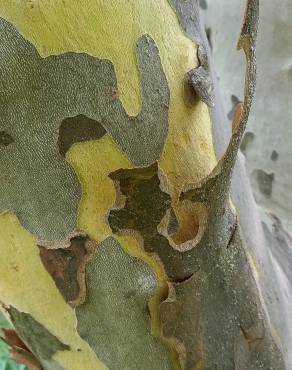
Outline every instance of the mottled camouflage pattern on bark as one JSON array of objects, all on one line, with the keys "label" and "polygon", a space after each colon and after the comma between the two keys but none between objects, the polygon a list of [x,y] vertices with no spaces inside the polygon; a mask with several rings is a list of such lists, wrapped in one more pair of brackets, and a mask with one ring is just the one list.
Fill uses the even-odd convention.
[{"label": "mottled camouflage pattern on bark", "polygon": [[[95,369],[164,370],[280,370],[285,369],[281,350],[274,336],[246,246],[244,226],[230,200],[230,184],[239,146],[247,121],[255,86],[255,43],[258,14],[258,0],[248,0],[239,46],[245,50],[247,62],[245,101],[235,108],[231,138],[225,150],[228,135],[219,132],[215,124],[219,114],[218,99],[212,64],[208,57],[208,46],[200,21],[198,0],[168,0],[185,35],[198,45],[199,64],[195,73],[205,70],[192,82],[198,96],[210,105],[215,144],[223,137],[220,147],[221,158],[209,175],[195,183],[185,183],[184,187],[175,190],[162,169],[163,150],[167,144],[171,97],[169,84],[155,39],[148,34],[137,37],[136,57],[140,75],[142,104],[140,113],[134,117],[127,114],[119,97],[115,68],[111,61],[73,52],[42,58],[34,47],[8,21],[0,20],[2,86],[0,100],[2,112],[0,124],[0,179],[3,190],[0,196],[0,210],[14,212],[24,227],[37,238],[44,269],[50,274],[65,301],[75,306],[77,333],[96,356]],[[102,140],[109,135],[127,160],[127,168],[117,168],[107,175],[116,191],[116,204],[109,207],[105,221],[109,228],[107,237],[88,249],[86,244],[92,238],[77,228],[77,217],[81,199],[82,176],[77,175],[66,159],[66,155],[77,143]],[[81,348],[71,348],[32,316],[11,306],[7,309],[19,335],[47,370],[62,369],[59,355],[72,351],[72,363]],[[176,210],[185,207],[195,231],[178,237],[182,221]],[[183,99],[183,78],[180,79],[181,93]],[[202,103],[191,99],[194,106]],[[177,150],[183,145],[178,141]]]}]

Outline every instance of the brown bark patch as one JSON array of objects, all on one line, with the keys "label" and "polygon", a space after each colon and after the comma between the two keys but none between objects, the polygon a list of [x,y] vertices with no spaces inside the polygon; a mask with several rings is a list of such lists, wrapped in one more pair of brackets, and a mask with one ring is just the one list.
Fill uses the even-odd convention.
[{"label": "brown bark patch", "polygon": [[229,120],[233,121],[234,111],[236,107],[239,103],[242,103],[239,98],[235,95],[231,95],[231,101],[232,107],[227,116]]},{"label": "brown bark patch", "polygon": [[20,348],[12,348],[10,352],[11,354],[11,359],[18,363],[18,364],[25,365],[28,369],[33,370],[43,370],[43,368],[40,363],[34,355],[30,352],[24,350]]},{"label": "brown bark patch", "polygon": [[[199,242],[204,232],[207,219],[207,209],[203,203],[193,203],[188,200],[182,200],[176,204],[175,210],[178,214],[175,214],[173,209],[166,213],[166,215],[158,227],[158,231],[168,239],[170,245],[176,250],[182,252],[193,249]],[[176,229],[173,228],[173,224],[176,220]]]},{"label": "brown bark patch", "polygon": [[85,299],[86,290],[85,281],[85,268],[86,264],[90,258],[92,253],[94,243],[85,235],[76,235],[70,239],[70,245],[66,248],[56,248],[52,249],[39,245],[40,255],[42,261],[46,269],[50,274],[54,280],[56,285],[64,298],[67,302],[74,306],[83,303]]},{"label": "brown bark patch", "polygon": [[29,350],[22,340],[20,339],[15,330],[11,329],[2,329],[4,336],[2,339],[11,347],[18,347],[26,350],[29,351]]},{"label": "brown bark patch", "polygon": [[13,360],[19,364],[23,364],[31,370],[41,370],[42,368],[40,363],[38,360],[18,335],[15,330],[11,329],[3,329],[4,337],[2,338],[5,343],[10,347],[10,356]]}]

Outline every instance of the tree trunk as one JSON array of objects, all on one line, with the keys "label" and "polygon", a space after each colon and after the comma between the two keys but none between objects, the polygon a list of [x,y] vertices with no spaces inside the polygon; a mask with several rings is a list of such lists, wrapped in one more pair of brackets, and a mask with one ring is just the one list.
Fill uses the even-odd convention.
[{"label": "tree trunk", "polygon": [[[265,237],[240,158],[237,162],[231,189],[230,184],[238,150],[248,117],[255,85],[255,41],[257,30],[258,0],[248,0],[238,45],[245,53],[247,62],[244,103],[237,106],[234,112],[232,130],[224,117],[205,33],[200,20],[199,3],[191,0],[121,1],[90,0],[82,1],[32,0],[23,2],[0,2],[1,73],[0,174],[1,189],[0,198],[0,263],[1,269],[0,300],[24,345],[12,345],[20,360],[29,358],[32,368],[79,370],[84,369],[137,370],[228,370],[289,369],[290,364],[284,342],[287,338],[280,326],[274,327],[273,314],[277,308],[283,313],[288,312],[276,289],[280,274],[269,253],[269,243],[276,245],[273,233]],[[276,280],[272,284],[266,270]]]}]

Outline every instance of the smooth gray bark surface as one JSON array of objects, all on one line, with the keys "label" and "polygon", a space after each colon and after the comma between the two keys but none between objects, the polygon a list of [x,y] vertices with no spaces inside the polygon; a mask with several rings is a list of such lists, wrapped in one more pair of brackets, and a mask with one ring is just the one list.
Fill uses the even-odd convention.
[{"label": "smooth gray bark surface", "polygon": [[[246,158],[246,165],[256,199],[258,203],[278,216],[282,221],[286,229],[291,233],[292,229],[292,208],[291,204],[292,194],[292,146],[290,142],[292,135],[292,111],[291,107],[292,85],[292,44],[291,40],[292,28],[292,3],[288,0],[277,1],[267,0],[261,2],[259,31],[257,47],[258,75],[256,94],[242,148]],[[237,38],[237,32],[244,6],[244,2],[240,0],[208,0],[208,7],[204,11],[207,27],[210,28],[214,60],[222,94],[226,115],[231,112],[233,106],[232,99],[235,103],[237,98],[242,101],[243,95],[242,88],[245,64],[244,58],[235,49]]]}]

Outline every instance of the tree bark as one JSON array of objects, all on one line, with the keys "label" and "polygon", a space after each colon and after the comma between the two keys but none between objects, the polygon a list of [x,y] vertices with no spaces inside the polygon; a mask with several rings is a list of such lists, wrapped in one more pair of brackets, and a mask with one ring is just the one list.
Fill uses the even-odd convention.
[{"label": "tree bark", "polygon": [[247,121],[255,86],[255,41],[257,32],[258,0],[248,0],[238,45],[246,54],[245,102],[236,107],[231,128],[224,117],[206,35],[200,18],[199,1],[159,0],[146,2],[128,1],[36,1],[0,3],[1,76],[0,177],[1,184],[0,205],[0,263],[1,269],[0,300],[29,356],[34,355],[44,369],[97,369],[230,370],[289,369],[289,360],[282,342],[285,336],[273,322],[272,307],[287,312],[265,274],[266,270],[280,279],[269,253],[269,243],[274,244],[276,239],[272,233],[265,237],[240,158],[235,166],[238,150]]},{"label": "tree bark", "polygon": [[[292,134],[292,127],[290,123],[292,118],[292,112],[287,108],[290,104],[290,97],[292,93],[292,81],[291,66],[292,44],[289,37],[292,31],[292,4],[289,0],[285,0],[278,4],[272,0],[268,0],[261,3],[261,11],[257,49],[258,70],[257,87],[247,129],[242,144],[242,150],[246,158],[247,171],[250,177],[255,197],[257,203],[277,216],[291,235],[292,231],[292,214],[290,204],[286,201],[291,199],[292,189],[291,183],[292,165],[290,159],[292,155],[292,147],[289,139]],[[226,113],[231,119],[232,103],[242,99],[242,86],[244,74],[244,60],[241,54],[235,52],[234,47],[236,43],[238,25],[241,19],[243,4],[242,0],[223,0],[223,2],[209,1],[208,6],[204,13],[209,31],[212,40],[214,60],[216,64],[216,72],[219,76],[222,95]],[[224,21],[225,27],[221,27]]]}]

